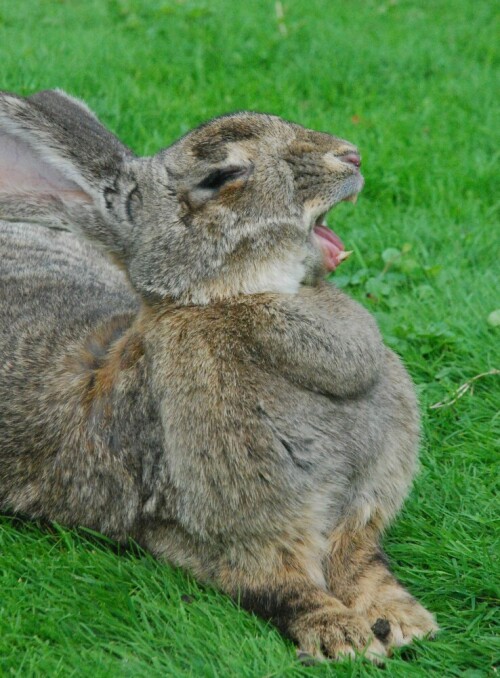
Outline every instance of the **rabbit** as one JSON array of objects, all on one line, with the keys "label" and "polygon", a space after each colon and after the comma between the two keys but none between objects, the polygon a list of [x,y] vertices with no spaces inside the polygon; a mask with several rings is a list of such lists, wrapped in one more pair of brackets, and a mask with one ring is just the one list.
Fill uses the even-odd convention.
[{"label": "rabbit", "polygon": [[138,157],[101,124],[85,104],[57,89],[25,97],[3,92],[0,101],[0,509],[71,526],[87,526],[121,542],[131,538],[159,558],[186,569],[276,625],[301,651],[321,660],[362,654],[377,664],[394,648],[438,631],[435,619],[393,576],[379,542],[385,527],[393,520],[408,493],[418,460],[419,418],[413,386],[399,358],[385,346],[371,314],[324,278],[345,256],[341,242],[325,226],[324,215],[341,200],[354,201],[363,185],[358,149],[347,141],[262,113],[242,112],[221,116],[201,125],[152,157]]}]

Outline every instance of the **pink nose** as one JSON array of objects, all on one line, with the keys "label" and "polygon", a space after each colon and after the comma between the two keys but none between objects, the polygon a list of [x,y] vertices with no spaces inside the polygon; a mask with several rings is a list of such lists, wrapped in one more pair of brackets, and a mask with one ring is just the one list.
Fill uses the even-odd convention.
[{"label": "pink nose", "polygon": [[345,162],[346,162],[350,163],[354,165],[358,168],[361,166],[361,158],[359,154],[355,153],[350,153],[339,157],[339,159]]}]

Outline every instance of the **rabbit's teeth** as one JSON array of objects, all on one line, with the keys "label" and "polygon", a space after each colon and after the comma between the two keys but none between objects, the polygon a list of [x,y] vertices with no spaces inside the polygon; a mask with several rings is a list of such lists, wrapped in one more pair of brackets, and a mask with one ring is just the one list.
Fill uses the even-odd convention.
[{"label": "rabbit's teeth", "polygon": [[340,251],[337,256],[337,259],[339,263],[342,261],[343,261],[352,255],[353,251],[352,250],[350,251]]}]

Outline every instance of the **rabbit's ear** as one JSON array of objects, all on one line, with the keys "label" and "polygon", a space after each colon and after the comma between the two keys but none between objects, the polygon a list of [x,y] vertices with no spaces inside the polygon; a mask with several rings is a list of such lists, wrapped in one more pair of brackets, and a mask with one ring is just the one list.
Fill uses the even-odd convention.
[{"label": "rabbit's ear", "polygon": [[91,111],[81,102],[57,90],[41,92],[26,99],[7,93],[0,93],[0,219],[35,222],[76,231],[98,242],[121,259],[126,249],[127,229],[111,208],[116,196],[127,182],[122,179],[127,161],[133,158],[132,153],[113,135],[103,127]]}]

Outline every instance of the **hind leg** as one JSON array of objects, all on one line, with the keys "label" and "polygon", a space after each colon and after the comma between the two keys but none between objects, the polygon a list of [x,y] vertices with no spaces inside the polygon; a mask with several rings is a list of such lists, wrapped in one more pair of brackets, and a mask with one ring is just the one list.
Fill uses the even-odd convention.
[{"label": "hind leg", "polygon": [[326,568],[326,577],[329,590],[357,615],[367,621],[376,636],[388,647],[407,645],[414,639],[433,635],[438,629],[434,616],[421,605],[404,587],[390,571],[386,557],[379,545],[380,529],[372,522],[362,528],[355,526],[345,525],[336,529],[330,539],[330,548]]}]

